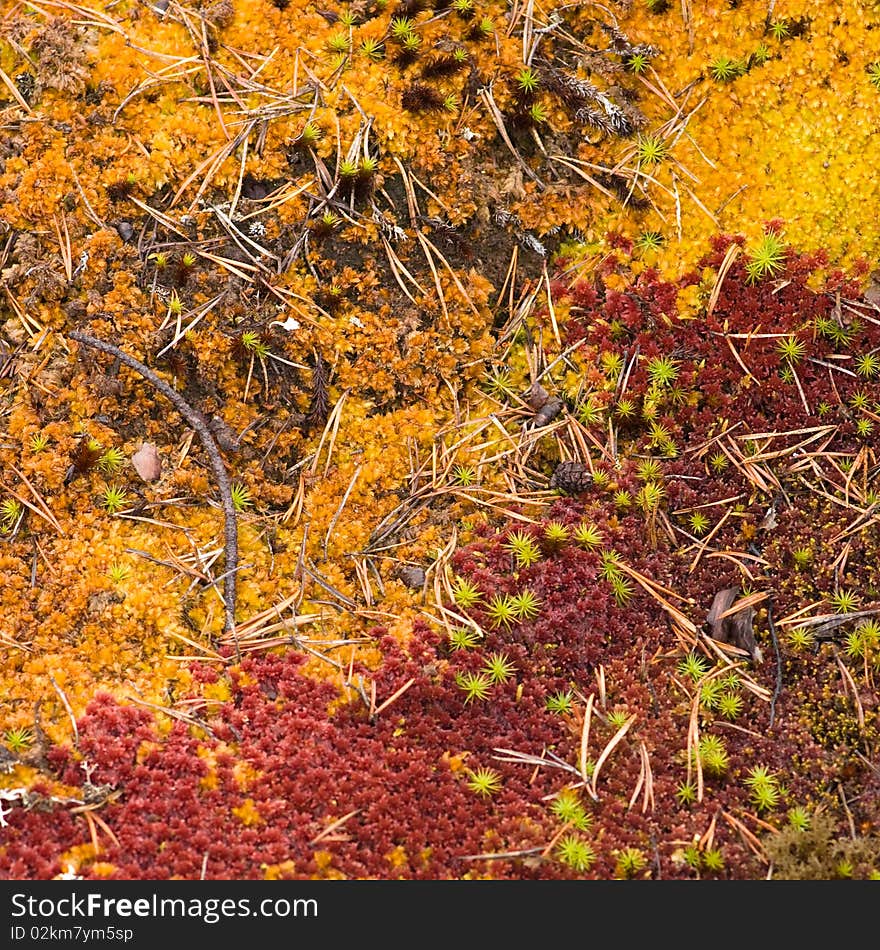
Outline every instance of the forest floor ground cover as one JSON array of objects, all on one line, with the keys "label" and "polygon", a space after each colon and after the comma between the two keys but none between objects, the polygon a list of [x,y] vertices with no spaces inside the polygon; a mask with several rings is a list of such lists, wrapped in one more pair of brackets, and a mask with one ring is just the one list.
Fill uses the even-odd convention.
[{"label": "forest floor ground cover", "polygon": [[0,11],[0,876],[16,879],[612,879],[868,879],[880,875],[880,584],[877,580],[880,392],[880,229],[875,208],[880,112],[880,6],[872,0],[581,3],[359,0],[320,8],[300,0],[220,0],[214,4],[5,2]]}]

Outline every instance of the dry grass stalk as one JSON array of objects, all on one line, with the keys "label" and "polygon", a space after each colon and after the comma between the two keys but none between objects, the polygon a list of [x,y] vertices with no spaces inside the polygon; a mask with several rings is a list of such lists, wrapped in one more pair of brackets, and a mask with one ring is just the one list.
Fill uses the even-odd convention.
[{"label": "dry grass stalk", "polygon": [[[369,718],[372,722],[383,711],[388,708],[414,684],[416,677],[412,677],[397,690],[387,699],[378,706],[371,709]],[[373,683],[373,688],[375,691],[375,683]],[[375,693],[373,693],[373,699],[375,699]]]},{"label": "dry grass stalk", "polygon": [[329,416],[314,454],[310,472],[312,476],[316,475],[319,460],[325,441],[329,439],[323,475],[326,478],[330,466],[333,450],[337,436],[343,407],[351,389],[346,389],[341,394]]},{"label": "dry grass stalk", "polygon": [[585,787],[589,786],[588,757],[588,746],[593,704],[595,695],[592,692],[587,700],[584,712],[579,751],[579,771]]},{"label": "dry grass stalk", "polygon": [[732,515],[732,509],[728,509],[712,529],[701,541],[697,551],[688,569],[688,573],[693,573],[703,555],[708,548],[708,544],[715,535],[718,534],[721,528],[724,524]]},{"label": "dry grass stalk", "polygon": [[78,748],[79,736],[76,718],[69,701],[65,693],[58,683],[53,675],[49,672],[48,677],[60,699],[68,715],[71,724],[74,742],[74,748]]},{"label": "dry grass stalk", "polygon": [[701,851],[711,850],[714,842],[714,837],[718,814],[714,813],[707,829],[699,839],[698,846]]},{"label": "dry grass stalk", "polygon": [[68,283],[72,282],[73,276],[73,265],[72,250],[69,231],[66,217],[63,211],[61,213],[61,224],[59,225],[57,216],[53,213],[53,222],[58,240],[60,253],[65,273]]},{"label": "dry grass stalk", "polygon": [[332,585],[318,572],[316,567],[309,560],[307,564],[303,566],[304,573],[310,577],[335,598],[337,602],[332,604],[336,609],[341,610],[347,609],[352,612],[357,612],[358,604],[354,600],[338,590]]},{"label": "dry grass stalk", "polygon": [[0,80],[8,89],[18,105],[28,115],[33,115],[33,111],[21,95],[16,85],[4,71],[0,67]]},{"label": "dry grass stalk", "polygon": [[353,817],[360,813],[362,809],[355,809],[338,819],[332,822],[321,832],[308,842],[308,847],[313,847],[322,840],[339,841],[351,840],[348,835],[334,835],[333,832],[340,828]]},{"label": "dry grass stalk", "polygon": [[[589,163],[558,154],[548,156],[550,160],[562,165],[566,167],[584,180],[605,196],[613,200],[617,200],[617,196],[585,171],[584,168],[588,167],[595,168],[601,168],[601,166],[594,166]],[[602,168],[606,172],[611,170]]]},{"label": "dry grass stalk", "polygon": [[451,278],[468,306],[477,317],[481,316],[480,312],[452,267],[445,257],[427,237],[419,232],[417,232],[417,236],[422,244],[423,248],[426,247],[435,253],[441,262],[449,273]]},{"label": "dry grass stalk", "polygon": [[365,605],[369,608],[375,604],[375,599],[373,595],[372,587],[369,581],[369,574],[366,557],[358,558],[352,555],[352,562],[357,580],[361,588]]},{"label": "dry grass stalk", "polygon": [[28,336],[34,337],[44,333],[44,327],[34,318],[30,316],[27,312],[18,302],[5,283],[1,283],[5,292],[11,308],[21,323]]},{"label": "dry grass stalk", "polygon": [[[179,574],[207,584],[211,579],[207,571],[214,558],[207,562],[205,571],[198,570],[186,564],[187,558],[178,557],[166,543],[166,548],[169,552],[171,560],[164,560],[139,549],[125,548],[125,552],[135,555],[158,565],[167,567]],[[223,549],[219,546],[212,554],[219,555]]]},{"label": "dry grass stalk", "polygon": [[765,864],[770,864],[769,860],[759,839],[739,820],[728,812],[722,809],[721,814],[731,827],[739,833],[744,842],[755,855]]},{"label": "dry grass stalk", "polygon": [[605,747],[597,760],[593,770],[591,780],[587,788],[589,794],[594,800],[598,800],[597,785],[599,775],[602,767],[609,757],[614,749],[624,737],[637,718],[633,713],[627,720],[617,731]]},{"label": "dry grass stalk", "polygon": [[429,242],[421,232],[417,232],[417,238],[422,249],[432,275],[437,296],[439,302],[443,313],[446,328],[450,328],[450,321],[449,312],[441,281],[428,246]]},{"label": "dry grass stalk", "polygon": [[[225,291],[216,295],[210,300],[203,304],[196,311],[190,311],[186,314],[179,313],[177,317],[177,328],[171,341],[156,353],[157,358],[162,356],[196,327],[200,321],[212,311],[214,307],[221,303],[226,296]],[[190,317],[190,314],[194,314],[191,321],[184,327],[182,323],[184,316]],[[160,331],[165,328],[168,316],[159,328]],[[169,306],[169,316],[172,311]]]},{"label": "dry grass stalk", "polygon": [[102,851],[96,828],[97,823],[100,822],[103,831],[105,829],[108,834],[117,846],[120,845],[116,837],[103,820],[91,813],[91,811],[84,811],[83,816],[89,829],[92,846],[92,850],[95,857],[101,856]]},{"label": "dry grass stalk", "polygon": [[857,714],[860,732],[864,732],[865,728],[865,717],[864,708],[859,695],[859,691],[853,678],[850,672],[840,658],[836,649],[834,652],[836,662],[840,671],[845,694],[849,695],[851,693]]},{"label": "dry grass stalk", "polygon": [[[580,780],[581,776],[579,770],[562,759],[550,750],[544,750],[541,756],[532,755],[527,753],[521,753],[514,750],[496,747],[493,752],[498,753],[492,757],[501,761],[532,765],[538,768],[549,767],[558,769],[570,773]],[[579,781],[575,787],[580,787],[583,783]]]},{"label": "dry grass stalk", "polygon": [[401,275],[405,275],[410,282],[424,297],[428,294],[425,290],[405,267],[396,254],[385,236],[381,235],[383,247],[387,256],[392,274],[401,290],[414,305],[418,307],[419,303],[412,295],[410,291],[404,282]]},{"label": "dry grass stalk", "polygon": [[644,815],[648,811],[654,811],[655,805],[653,782],[653,777],[648,750],[644,741],[640,741],[639,749],[640,755],[640,774],[634,791],[627,808],[632,808],[638,797],[639,791],[643,790],[641,811]]},{"label": "dry grass stalk", "polygon": [[323,557],[326,561],[329,542],[333,531],[343,511],[358,478],[362,470],[363,465],[358,465],[355,470],[343,496],[328,526],[322,547]]},{"label": "dry grass stalk", "polygon": [[544,847],[539,851],[542,858],[548,857],[564,834],[570,830],[573,826],[571,822],[567,822],[560,827],[555,833]]},{"label": "dry grass stalk", "polygon": [[751,380],[752,383],[757,384],[758,382],[745,363],[733,343],[729,336],[725,335],[724,340],[731,352],[737,362],[743,370],[747,379]]},{"label": "dry grass stalk", "polygon": [[702,802],[704,794],[704,783],[702,763],[699,746],[700,742],[699,722],[700,690],[702,683],[707,677],[703,677],[696,685],[694,696],[692,702],[688,728],[686,753],[687,759],[687,783],[690,785],[692,770],[695,770],[697,783],[697,803]]},{"label": "dry grass stalk", "polygon": [[693,636],[697,634],[697,627],[688,617],[666,599],[660,591],[664,591],[687,603],[693,603],[688,599],[684,598],[653,582],[620,560],[617,565],[623,572],[634,579],[645,591],[651,595],[679,626]]},{"label": "dry grass stalk", "polygon": [[538,186],[542,191],[547,187],[544,183],[526,162],[511,140],[504,122],[503,116],[494,99],[490,85],[482,88],[478,94],[484,104],[504,143],[522,169]]},{"label": "dry grass stalk", "polygon": [[239,625],[236,631],[239,639],[242,644],[254,642],[280,630],[295,631],[304,626],[308,626],[319,622],[322,616],[318,613],[294,614],[289,617],[283,617],[281,612],[291,607],[299,597],[299,593],[290,596],[280,603],[258,614],[245,623]]},{"label": "dry grass stalk", "polygon": [[11,489],[6,489],[20,501],[53,526],[62,535],[66,534],[44,499],[27,477],[12,464],[10,462],[9,467],[22,481],[34,499],[35,505],[26,500],[16,492]]},{"label": "dry grass stalk", "polygon": [[713,558],[722,558],[730,561],[736,564],[742,573],[747,577],[750,582],[757,582],[757,577],[749,568],[745,562],[750,561],[765,567],[770,567],[770,562],[763,558],[746,552],[725,550],[709,552],[706,556],[707,560]]},{"label": "dry grass stalk", "polygon": [[671,621],[670,626],[673,633],[676,637],[682,649],[686,652],[698,645],[698,637],[681,628],[675,621]]},{"label": "dry grass stalk", "polygon": [[198,643],[175,631],[168,630],[168,635],[185,643],[197,651],[198,656],[190,656],[170,655],[166,654],[166,658],[180,660],[191,661],[196,658],[200,663],[207,659],[225,664],[229,662],[227,658],[223,656],[204,644]]},{"label": "dry grass stalk", "polygon": [[170,717],[194,727],[204,732],[214,739],[214,733],[206,723],[200,719],[183,713],[176,709],[155,704],[132,695],[128,695],[127,700],[136,704],[165,714]]},{"label": "dry grass stalk", "polygon": [[770,595],[770,591],[760,591],[741,598],[734,602],[731,606],[716,617],[719,621],[752,607],[767,600]]}]

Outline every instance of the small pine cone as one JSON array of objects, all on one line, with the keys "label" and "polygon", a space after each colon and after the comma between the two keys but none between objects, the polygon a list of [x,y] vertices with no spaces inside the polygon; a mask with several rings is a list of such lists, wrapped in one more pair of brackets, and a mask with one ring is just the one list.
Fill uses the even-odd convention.
[{"label": "small pine cone", "polygon": [[549,482],[551,489],[558,489],[569,495],[577,495],[588,490],[593,484],[591,472],[585,464],[574,461],[565,461],[558,464]]}]

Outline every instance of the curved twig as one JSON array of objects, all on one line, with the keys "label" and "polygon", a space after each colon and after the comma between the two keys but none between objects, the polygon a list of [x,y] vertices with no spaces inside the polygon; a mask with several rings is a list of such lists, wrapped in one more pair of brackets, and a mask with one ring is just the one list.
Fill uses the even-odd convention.
[{"label": "curved twig", "polygon": [[[181,395],[144,364],[114,345],[79,331],[69,332],[70,339],[111,355],[138,373],[169,400],[197,433],[210,459],[218,487],[225,520],[225,557],[224,600],[226,617],[225,630],[235,638],[235,615],[237,592],[238,552],[238,539],[237,522],[231,490],[231,484],[222,457],[212,434],[202,415],[189,405]],[[236,651],[238,655],[238,646],[236,638]]]}]

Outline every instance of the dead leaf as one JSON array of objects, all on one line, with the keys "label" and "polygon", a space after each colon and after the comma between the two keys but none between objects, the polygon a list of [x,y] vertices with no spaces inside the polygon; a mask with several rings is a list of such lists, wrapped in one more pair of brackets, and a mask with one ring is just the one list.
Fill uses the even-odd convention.
[{"label": "dead leaf", "polygon": [[778,523],[776,515],[775,507],[771,506],[766,512],[760,526],[762,530],[771,530],[777,527]]},{"label": "dead leaf", "polygon": [[419,590],[423,588],[426,577],[425,572],[421,567],[410,565],[403,565],[396,572],[398,578],[408,587],[415,590]]},{"label": "dead leaf", "polygon": [[525,199],[526,195],[522,170],[517,167],[513,167],[501,186],[501,191],[502,195],[508,198],[512,197],[517,200],[521,200]]},{"label": "dead leaf", "polygon": [[755,610],[750,605],[727,616],[723,616],[734,604],[741,594],[740,588],[734,587],[717,591],[707,617],[706,624],[710,636],[718,642],[731,644],[747,652],[754,662],[758,663],[762,662],[762,654],[755,640],[753,625]]},{"label": "dead leaf", "polygon": [[156,446],[151,443],[143,443],[136,453],[131,457],[132,464],[140,478],[147,482],[155,481],[160,477],[162,468],[161,460]]}]

